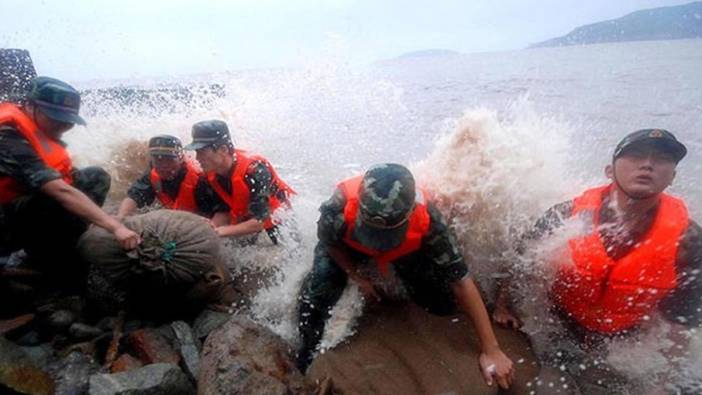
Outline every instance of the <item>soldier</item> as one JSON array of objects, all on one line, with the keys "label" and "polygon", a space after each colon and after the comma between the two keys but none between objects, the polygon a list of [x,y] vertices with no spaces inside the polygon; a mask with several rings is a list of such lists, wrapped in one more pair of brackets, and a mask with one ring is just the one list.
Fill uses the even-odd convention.
[{"label": "soldier", "polygon": [[[604,168],[610,184],[589,189],[572,200],[561,203],[548,210],[524,239],[534,242],[558,232],[568,221],[584,221],[584,231],[567,240],[567,254],[553,259],[558,271],[549,294],[552,311],[565,329],[563,333],[551,334],[547,348],[538,352],[542,365],[542,376],[547,377],[562,376],[569,386],[564,393],[621,394],[632,392],[631,384],[606,362],[607,339],[635,337],[643,324],[658,311],[673,326],[671,334],[699,326],[702,321],[702,284],[697,276],[702,268],[702,233],[699,225],[690,219],[684,200],[663,192],[674,180],[677,165],[687,153],[687,149],[670,132],[660,129],[645,129],[629,134],[615,148],[611,163]],[[519,318],[510,308],[509,282],[504,282],[498,294],[493,319],[498,323],[515,328],[521,325]],[[685,349],[685,344],[676,344],[680,351]],[[547,393],[557,393],[555,389],[549,389]]]},{"label": "soldier", "polygon": [[[453,234],[436,208],[421,190],[416,190],[414,178],[408,169],[398,164],[381,164],[371,168],[363,175],[341,182],[332,197],[321,206],[318,224],[318,243],[315,249],[313,268],[304,280],[299,301],[299,326],[302,342],[297,358],[298,365],[302,371],[306,370],[321,339],[331,308],[336,304],[350,279],[357,284],[367,300],[378,301],[382,298],[381,283],[372,283],[368,273],[379,272],[386,282],[395,274],[412,300],[434,314],[445,315],[454,313],[457,307],[471,317],[481,342],[480,368],[488,386],[496,379],[500,387],[507,388],[511,385],[513,374],[512,361],[501,351],[479,292],[470,276]],[[377,266],[377,270],[371,270],[369,266]]]},{"label": "soldier", "polygon": [[228,208],[215,196],[206,179],[196,164],[185,158],[181,142],[177,137],[169,135],[159,135],[150,139],[149,146],[150,167],[141,178],[134,182],[128,191],[127,196],[121,203],[118,212],[117,217],[121,219],[131,214],[137,209],[152,204],[156,199],[166,208],[170,209],[187,211],[210,217],[217,211],[227,212]]},{"label": "soldier", "polygon": [[78,238],[91,223],[110,231],[125,249],[134,249],[140,241],[139,236],[99,208],[104,202],[110,186],[110,176],[102,169],[93,167],[80,170],[73,168],[70,158],[61,139],[62,135],[76,124],[85,125],[85,121],[79,116],[80,96],[74,88],[63,82],[49,77],[36,77],[31,84],[31,89],[23,106],[7,103],[0,104],[0,231],[2,238],[3,255],[23,248],[33,260],[58,270],[65,268],[64,264],[74,264],[74,247]]},{"label": "soldier", "polygon": [[229,213],[216,213],[212,219],[218,234],[223,237],[241,237],[253,235],[265,229],[273,243],[277,243],[279,236],[277,229],[279,222],[274,216],[276,210],[290,207],[289,199],[294,192],[277,174],[270,162],[261,156],[252,154],[234,147],[227,124],[219,120],[197,122],[192,128],[193,142],[185,148],[195,150],[197,159],[206,173],[207,180],[212,188],[229,209]]}]

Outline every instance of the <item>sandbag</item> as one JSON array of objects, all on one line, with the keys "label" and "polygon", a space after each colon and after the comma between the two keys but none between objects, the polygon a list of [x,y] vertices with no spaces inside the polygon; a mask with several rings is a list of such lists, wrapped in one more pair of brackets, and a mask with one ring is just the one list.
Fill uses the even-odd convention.
[{"label": "sandbag", "polygon": [[166,314],[170,311],[198,310],[203,307],[228,306],[233,300],[231,278],[225,267],[221,241],[210,225],[204,218],[188,212],[169,210],[157,210],[145,214],[133,216],[124,220],[125,226],[141,235],[142,242],[137,249],[127,252],[122,249],[110,232],[98,227],[91,227],[80,239],[77,247],[81,256],[90,266],[88,285],[88,296],[108,311],[126,307],[151,313],[157,312]]}]

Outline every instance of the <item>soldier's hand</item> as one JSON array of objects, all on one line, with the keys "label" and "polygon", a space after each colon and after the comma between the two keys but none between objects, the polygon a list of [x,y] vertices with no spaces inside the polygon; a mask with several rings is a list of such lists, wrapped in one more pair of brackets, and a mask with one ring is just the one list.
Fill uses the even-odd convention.
[{"label": "soldier's hand", "polygon": [[498,303],[495,306],[492,316],[493,321],[502,327],[506,327],[512,329],[519,329],[522,325],[522,323],[510,309]]},{"label": "soldier's hand", "polygon": [[363,295],[366,300],[376,302],[380,302],[382,298],[380,294],[376,289],[372,282],[366,279],[356,279],[356,283],[357,283]]},{"label": "soldier's hand", "polygon": [[500,388],[507,389],[513,384],[514,374],[513,362],[498,348],[489,352],[484,352],[480,354],[479,361],[480,367],[485,381],[488,386],[492,386],[493,382],[496,380]]},{"label": "soldier's hand", "polygon": [[113,234],[115,238],[123,249],[128,250],[133,250],[141,243],[141,239],[139,235],[135,232],[122,225],[115,230]]}]

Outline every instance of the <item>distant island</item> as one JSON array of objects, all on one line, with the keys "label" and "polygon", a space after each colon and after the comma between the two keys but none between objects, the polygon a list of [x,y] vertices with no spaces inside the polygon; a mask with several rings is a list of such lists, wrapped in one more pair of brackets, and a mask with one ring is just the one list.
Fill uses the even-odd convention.
[{"label": "distant island", "polygon": [[683,5],[663,7],[636,11],[617,19],[600,22],[579,27],[564,36],[547,40],[530,46],[530,48],[543,47],[551,47],[629,41],[666,40],[694,38],[702,38],[702,0]]},{"label": "distant island", "polygon": [[425,57],[442,56],[446,56],[459,55],[460,53],[456,51],[444,49],[424,49],[426,50],[421,50],[409,52],[400,55],[395,58],[397,59],[414,58]]}]

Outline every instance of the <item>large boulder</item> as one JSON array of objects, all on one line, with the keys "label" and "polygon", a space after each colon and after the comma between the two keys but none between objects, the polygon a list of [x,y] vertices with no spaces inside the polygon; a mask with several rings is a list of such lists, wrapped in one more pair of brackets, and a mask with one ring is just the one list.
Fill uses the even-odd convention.
[{"label": "large boulder", "polygon": [[97,374],[90,377],[89,394],[94,395],[185,395],[194,394],[194,390],[186,375],[175,364],[163,363],[156,363],[137,369],[115,374]]},{"label": "large boulder", "polygon": [[233,316],[229,321],[210,335],[205,343],[201,357],[198,384],[198,394],[207,395],[253,394],[284,395],[306,393],[303,382],[303,377],[291,362],[291,351],[289,345],[266,328],[255,323],[246,317]]},{"label": "large boulder", "polygon": [[0,393],[16,393],[36,395],[49,395],[54,393],[55,389],[55,383],[47,373],[35,365],[20,347],[0,336]]},{"label": "large boulder", "polygon": [[[431,315],[415,305],[378,306],[364,316],[359,323],[356,334],[346,342],[318,356],[308,371],[308,381],[333,385],[333,391],[345,394],[467,394],[497,394],[498,390],[485,384],[478,367],[479,343],[473,326],[464,315],[441,317]],[[516,382],[509,393],[520,394],[530,393],[526,383],[538,374],[538,368],[526,338],[513,331],[495,329],[502,350],[515,362]]]}]

